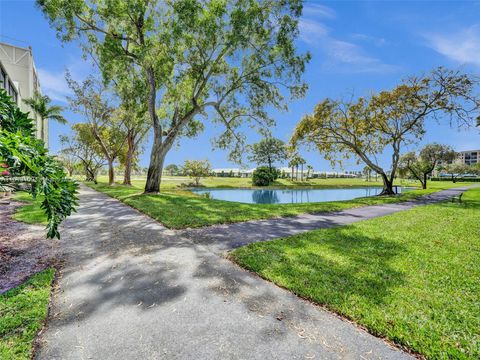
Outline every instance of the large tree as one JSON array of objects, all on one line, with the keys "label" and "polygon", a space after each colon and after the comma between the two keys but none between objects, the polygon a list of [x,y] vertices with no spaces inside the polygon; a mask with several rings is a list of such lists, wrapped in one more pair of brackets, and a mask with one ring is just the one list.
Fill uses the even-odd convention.
[{"label": "large tree", "polygon": [[123,153],[120,154],[120,162],[124,167],[124,174],[123,185],[131,185],[131,175],[133,167],[138,163],[138,158],[142,149],[142,145],[151,127],[148,117],[148,108],[147,103],[148,97],[148,93],[138,68],[128,68],[122,73],[117,75],[115,79],[112,79],[112,89],[118,97],[120,101],[120,105],[115,112],[122,122],[126,137],[126,146]]},{"label": "large tree", "polygon": [[453,149],[449,146],[436,143],[432,143],[423,147],[418,154],[414,151],[407,153],[400,158],[400,167],[404,169],[416,179],[420,181],[423,190],[427,188],[427,182],[428,178],[439,164],[443,162],[446,163],[455,159],[456,155]]},{"label": "large tree", "polygon": [[98,148],[103,155],[107,162],[108,168],[109,185],[113,185],[115,181],[114,164],[122,152],[125,151],[125,147],[127,136],[125,128],[125,121],[127,118],[121,109],[115,109],[112,104],[111,94],[105,86],[98,80],[91,76],[80,84],[71,78],[70,74],[67,73],[66,79],[69,86],[73,92],[72,96],[68,98],[72,111],[82,114],[88,123],[88,128],[91,132],[95,140],[98,144]]},{"label": "large tree", "polygon": [[42,95],[39,91],[35,91],[32,97],[23,100],[26,104],[30,106],[35,115],[39,116],[41,121],[41,129],[40,127],[41,138],[45,139],[47,134],[45,132],[45,120],[53,120],[61,124],[66,124],[67,121],[62,114],[64,108],[58,105],[51,105],[51,99],[46,95]]},{"label": "large tree", "polygon": [[254,144],[249,147],[251,155],[249,156],[249,160],[259,165],[268,165],[271,172],[273,168],[273,164],[287,159],[288,155],[285,143],[281,140],[276,138],[270,137],[266,137],[259,142]]},{"label": "large tree", "polygon": [[[425,122],[429,119],[472,125],[480,103],[474,95],[477,84],[472,76],[455,71],[439,68],[424,76],[408,78],[394,89],[354,100],[344,101],[325,99],[316,106],[313,114],[305,116],[298,124],[291,139],[292,144],[306,143],[317,148],[324,157],[333,163],[341,161],[341,157],[346,158],[354,156],[359,162],[363,162],[382,177],[384,187],[381,195],[394,195],[393,182],[396,175],[402,146],[417,143],[425,133]],[[379,155],[386,152],[391,154],[391,160],[388,167],[382,167],[378,161]]]},{"label": "large tree", "polygon": [[214,146],[231,149],[231,158],[238,160],[246,137],[238,130],[246,121],[263,130],[274,123],[265,110],[266,106],[286,110],[285,96],[296,98],[304,95],[307,86],[300,79],[310,54],[297,55],[295,40],[298,35],[298,20],[302,11],[302,0],[224,0],[133,0],[129,1],[117,0],[36,0],[39,6],[64,41],[80,39],[85,49],[97,58],[105,78],[109,80],[133,67],[139,68],[148,92],[148,110],[153,130],[153,142],[145,192],[159,192],[162,169],[166,154],[181,136],[194,136],[203,129],[208,114],[213,121],[223,124],[225,130],[215,139]]}]

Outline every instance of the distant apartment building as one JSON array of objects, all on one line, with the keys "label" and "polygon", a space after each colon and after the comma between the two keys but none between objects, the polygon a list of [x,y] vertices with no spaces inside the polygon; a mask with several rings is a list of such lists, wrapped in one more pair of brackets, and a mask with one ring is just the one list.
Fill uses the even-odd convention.
[{"label": "distant apartment building", "polygon": [[44,141],[48,148],[48,120],[44,120],[43,125],[40,117],[36,116],[29,106],[24,103],[23,99],[31,98],[35,91],[40,91],[40,86],[31,48],[24,48],[0,42],[0,87],[4,88],[18,105],[21,110],[25,112],[30,112],[30,117],[36,121],[36,136]]},{"label": "distant apartment building", "polygon": [[470,165],[474,165],[480,163],[480,150],[469,150],[465,151],[455,152],[458,154],[457,155],[455,159],[447,162],[440,162],[439,165],[452,164],[452,163]]},{"label": "distant apartment building", "polygon": [[458,153],[458,161],[464,164],[468,165],[472,165],[480,163],[480,150],[470,150],[468,151],[463,151]]}]

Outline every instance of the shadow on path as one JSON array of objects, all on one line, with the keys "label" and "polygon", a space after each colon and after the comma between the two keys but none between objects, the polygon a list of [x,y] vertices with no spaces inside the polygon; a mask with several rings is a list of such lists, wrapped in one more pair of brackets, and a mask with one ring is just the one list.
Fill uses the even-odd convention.
[{"label": "shadow on path", "polygon": [[[180,233],[166,229],[155,221],[118,201],[82,186],[79,211],[65,222],[62,243],[65,264],[56,294],[47,328],[41,337],[41,343],[36,359],[271,359],[335,359],[342,358],[361,359],[407,359],[409,355],[391,347],[384,342],[334,315],[298,298],[294,295],[245,271],[213,252],[216,247],[202,239],[193,241]],[[273,230],[265,232],[267,236],[294,231],[298,223],[281,221]],[[244,232],[260,230],[255,224],[242,224]],[[327,217],[321,225],[332,226],[337,222]],[[354,282],[360,280],[350,273],[350,281]],[[307,217],[304,227],[313,226]],[[356,220],[360,215],[353,213],[350,217]],[[237,244],[237,240],[231,238],[230,244]],[[346,276],[353,270],[345,268]],[[388,286],[381,291],[388,294]]]}]

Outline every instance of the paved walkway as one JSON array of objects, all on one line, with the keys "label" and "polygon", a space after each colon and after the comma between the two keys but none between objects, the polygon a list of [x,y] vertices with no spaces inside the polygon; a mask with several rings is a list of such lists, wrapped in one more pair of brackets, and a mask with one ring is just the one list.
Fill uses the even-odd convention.
[{"label": "paved walkway", "polygon": [[276,218],[267,220],[259,220],[240,223],[213,226],[195,229],[191,229],[180,232],[182,236],[190,238],[193,242],[208,245],[214,251],[219,253],[254,242],[288,236],[321,228],[326,228],[350,224],[359,221],[387,215],[412,208],[416,206],[425,205],[447,200],[462,193],[473,186],[464,187],[445,190],[430,194],[415,200],[400,203],[369,206],[328,213],[312,214],[306,214],[293,217]]},{"label": "paved walkway", "polygon": [[292,294],[241,269],[222,257],[212,252],[210,247],[195,243],[120,202],[82,186],[79,211],[65,222],[62,244],[65,252],[65,264],[47,327],[41,337],[41,345],[37,352],[37,359],[309,359],[407,359],[411,357],[331,313],[298,298]]}]

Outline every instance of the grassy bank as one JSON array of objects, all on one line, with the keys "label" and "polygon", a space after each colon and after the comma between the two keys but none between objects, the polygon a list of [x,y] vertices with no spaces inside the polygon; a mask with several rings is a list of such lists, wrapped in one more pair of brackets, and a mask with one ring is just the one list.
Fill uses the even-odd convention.
[{"label": "grassy bank", "polygon": [[[190,227],[198,227],[224,223],[231,223],[251,220],[271,218],[281,216],[292,216],[300,214],[335,211],[362,206],[403,201],[434,192],[449,186],[452,183],[438,183],[432,188],[425,190],[417,190],[393,197],[372,197],[343,201],[315,203],[289,204],[249,204],[209,199],[195,195],[188,191],[165,188],[160,195],[142,195],[143,188],[141,184],[136,183],[131,187],[120,185],[110,186],[102,181],[97,184],[87,183],[93,188],[120,200],[157,220],[169,228],[180,229]],[[345,186],[344,179],[329,179],[321,185],[324,187],[331,186]],[[356,186],[358,179],[353,179],[349,186]],[[224,178],[220,178],[216,185],[223,184]],[[341,184],[335,181],[342,180]]]},{"label": "grassy bank", "polygon": [[[321,179],[317,178],[302,182],[298,181],[292,181],[288,179],[279,179],[271,185],[267,187],[262,187],[262,189],[277,188],[295,188],[299,187],[318,188],[353,187],[382,187],[382,181],[378,178],[376,182],[374,177],[368,182],[360,178],[337,178]],[[210,188],[252,188],[252,183],[251,178],[206,177],[201,179],[201,185]],[[161,185],[162,190],[178,190],[183,185],[191,183],[193,180],[188,177],[163,175]],[[439,182],[429,182],[428,186],[432,188],[442,188],[458,186],[458,183],[454,183],[450,181],[441,181]],[[143,190],[145,183],[146,176],[132,176],[132,182],[133,186]],[[419,182],[415,182],[403,180],[398,180],[395,185],[421,186]],[[108,183],[108,176],[99,176],[98,181],[101,183]],[[120,176],[116,176],[116,183],[121,184],[123,178]],[[83,178],[78,179],[83,181]]]},{"label": "grassy bank", "polygon": [[463,204],[449,202],[421,207],[404,212],[343,227],[315,231],[279,240],[253,244],[235,250],[231,255],[234,260],[244,267],[298,294],[347,317],[364,326],[373,334],[384,337],[433,359],[467,359],[480,358],[480,282],[480,193],[479,188],[465,192]]},{"label": "grassy bank", "polygon": [[47,225],[47,219],[46,215],[40,206],[42,200],[42,196],[39,196],[35,199],[29,194],[25,192],[18,192],[14,194],[14,199],[25,203],[26,204],[18,208],[13,216],[14,220],[20,221],[31,224],[40,224]]},{"label": "grassy bank", "polygon": [[54,268],[49,268],[31,277],[28,281],[16,288],[11,290],[0,296],[0,359],[31,359],[35,336],[42,327],[48,312],[48,304],[55,272]]}]

